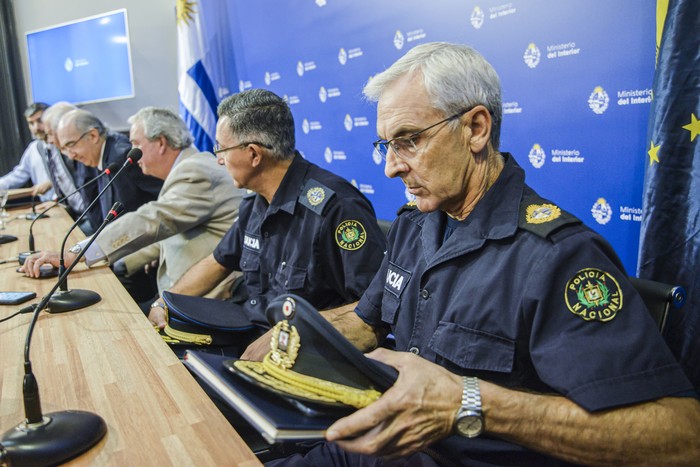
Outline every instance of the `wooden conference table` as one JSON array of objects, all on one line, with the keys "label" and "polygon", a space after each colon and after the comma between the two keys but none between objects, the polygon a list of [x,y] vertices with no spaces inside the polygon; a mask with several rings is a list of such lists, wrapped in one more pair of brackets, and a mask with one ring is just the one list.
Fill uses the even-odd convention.
[{"label": "wooden conference table", "polygon": [[[73,409],[90,411],[99,415],[107,422],[107,435],[91,449],[66,465],[258,465],[259,461],[156,332],[108,267],[100,267],[89,270],[82,264],[77,266],[68,279],[69,288],[93,290],[101,295],[103,301],[84,309],[58,314],[41,313],[35,328],[31,348],[31,362],[39,385],[43,413]],[[24,343],[32,314],[19,315],[0,324],[0,433],[7,432],[25,419],[22,394]],[[37,291],[37,299],[18,306],[0,306],[0,318],[8,316],[27,304],[36,303],[55,283],[56,278],[39,280],[27,278],[16,272],[17,261],[0,264],[0,291]],[[50,218],[37,220],[33,229],[37,248],[57,250],[72,221],[62,208],[58,207],[49,212]],[[0,245],[0,259],[10,258],[27,249],[29,221],[15,218],[29,209],[8,211],[12,219],[0,233],[18,236],[18,241]],[[68,247],[84,237],[77,228],[67,242]]]}]

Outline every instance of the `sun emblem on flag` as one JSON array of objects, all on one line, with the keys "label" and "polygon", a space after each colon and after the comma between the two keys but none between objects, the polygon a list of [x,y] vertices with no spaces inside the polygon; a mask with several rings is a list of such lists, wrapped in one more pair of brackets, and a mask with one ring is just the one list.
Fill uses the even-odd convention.
[{"label": "sun emblem on flag", "polygon": [[195,8],[196,2],[188,0],[177,0],[177,4],[176,8],[177,14],[177,23],[189,23],[193,18],[196,12]]}]

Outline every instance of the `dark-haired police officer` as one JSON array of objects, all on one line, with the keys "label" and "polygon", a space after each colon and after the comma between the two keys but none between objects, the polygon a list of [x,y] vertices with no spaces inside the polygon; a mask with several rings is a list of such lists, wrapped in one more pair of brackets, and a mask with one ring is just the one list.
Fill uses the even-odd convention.
[{"label": "dark-haired police officer", "polygon": [[[385,237],[379,229],[371,203],[358,190],[345,180],[307,161],[295,150],[294,123],[290,109],[284,101],[270,91],[255,89],[234,95],[222,101],[218,109],[217,144],[214,151],[224,162],[237,188],[246,188],[252,191],[240,204],[239,217],[212,254],[191,268],[170,290],[176,293],[199,296],[205,293],[235,270],[243,272],[248,298],[243,307],[250,320],[264,328],[270,327],[264,317],[267,303],[281,293],[292,292],[305,298],[318,309],[325,309],[357,301],[374,276],[381,263],[385,247]],[[158,327],[165,327],[164,314],[159,298],[153,305],[148,318]]]},{"label": "dark-haired police officer", "polygon": [[393,222],[382,267],[354,311],[327,312],[331,321],[343,317],[341,331],[363,350],[377,347],[376,335],[393,331],[398,352],[379,348],[369,355],[400,370],[397,382],[376,401],[328,427],[325,442],[300,458],[285,459],[289,465],[385,465],[383,457],[405,457],[394,465],[429,465],[696,464],[700,456],[700,402],[628,279],[622,265],[607,242],[557,206],[541,198],[525,184],[524,172],[509,154],[498,152],[501,106],[499,78],[489,63],[470,47],[433,42],[418,46],[366,85],[364,95],[377,102],[378,149],[386,156],[385,174],[401,178],[416,198],[416,208],[403,213]]}]

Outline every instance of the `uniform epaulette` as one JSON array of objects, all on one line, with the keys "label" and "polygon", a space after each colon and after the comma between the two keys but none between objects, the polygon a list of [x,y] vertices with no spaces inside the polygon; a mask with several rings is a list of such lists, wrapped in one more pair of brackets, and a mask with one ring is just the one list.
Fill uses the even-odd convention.
[{"label": "uniform epaulette", "polygon": [[251,198],[256,196],[257,194],[257,193],[251,190],[247,190],[245,194],[244,193],[243,198]]},{"label": "uniform epaulette", "polygon": [[324,208],[335,194],[335,192],[326,186],[313,179],[308,179],[298,199],[300,203],[319,215],[322,215]]},{"label": "uniform epaulette", "polygon": [[576,224],[580,224],[582,221],[573,215],[563,210],[554,204],[534,194],[525,194],[521,200],[519,216],[519,228],[529,231],[543,238],[547,238],[551,234],[565,225]]},{"label": "uniform epaulette", "polygon": [[398,216],[407,211],[412,211],[416,209],[417,209],[416,201],[412,200],[400,207],[396,214]]}]

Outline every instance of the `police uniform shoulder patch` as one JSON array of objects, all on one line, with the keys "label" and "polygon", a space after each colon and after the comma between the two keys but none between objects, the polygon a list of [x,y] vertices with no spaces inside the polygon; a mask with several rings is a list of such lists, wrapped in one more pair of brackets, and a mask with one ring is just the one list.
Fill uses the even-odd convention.
[{"label": "police uniform shoulder patch", "polygon": [[320,215],[323,213],[324,208],[328,203],[335,193],[335,192],[326,186],[315,180],[309,179],[304,186],[298,199],[301,204]]},{"label": "police uniform shoulder patch", "polygon": [[565,302],[569,310],[574,314],[587,321],[595,321],[606,322],[612,320],[623,307],[623,294],[618,282],[610,273],[596,268],[586,268],[577,272],[566,284],[564,294]]},{"label": "police uniform shoulder patch", "polygon": [[353,220],[344,220],[339,224],[335,230],[335,238],[336,242],[340,248],[351,251],[358,250],[365,244],[367,237],[367,233],[363,225],[359,221]]},{"label": "police uniform shoulder patch", "polygon": [[554,232],[565,225],[581,223],[580,219],[561,209],[554,204],[538,196],[533,192],[524,194],[520,204],[519,221],[519,228],[529,231],[541,237],[547,238]]},{"label": "police uniform shoulder patch", "polygon": [[412,211],[417,209],[416,201],[414,200],[408,202],[399,208],[396,215],[398,216],[407,211]]}]

